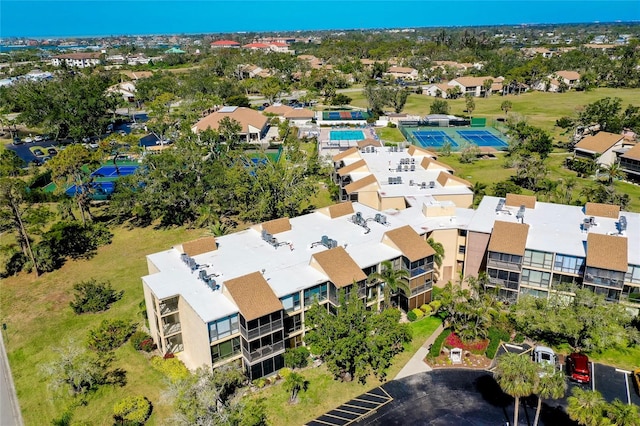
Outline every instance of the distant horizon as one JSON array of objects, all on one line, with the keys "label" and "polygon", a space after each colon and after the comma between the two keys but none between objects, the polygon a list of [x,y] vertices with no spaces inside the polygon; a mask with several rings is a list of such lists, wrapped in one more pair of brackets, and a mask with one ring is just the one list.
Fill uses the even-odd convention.
[{"label": "distant horizon", "polygon": [[245,33],[289,33],[313,31],[346,31],[466,27],[601,24],[640,24],[640,2],[635,0],[604,1],[600,0],[531,0],[479,0],[475,1],[461,0],[438,1],[428,0],[342,0],[265,0],[261,1],[223,0],[113,0],[2,0],[0,7],[0,38],[58,39],[131,36],[240,34]]}]

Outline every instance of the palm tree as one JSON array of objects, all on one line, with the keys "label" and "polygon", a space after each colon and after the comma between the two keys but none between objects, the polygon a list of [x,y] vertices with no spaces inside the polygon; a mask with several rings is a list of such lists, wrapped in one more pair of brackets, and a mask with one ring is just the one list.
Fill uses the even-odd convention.
[{"label": "palm tree", "polygon": [[535,418],[534,421],[534,426],[538,425],[542,402],[543,399],[549,399],[547,398],[557,399],[562,398],[565,394],[567,386],[564,376],[561,372],[556,371],[553,365],[545,364],[540,367],[539,379],[536,384],[534,391],[538,399]]},{"label": "palm tree", "polygon": [[227,225],[222,222],[218,220],[216,220],[212,225],[210,229],[210,232],[212,235],[217,237],[229,234],[231,230]]},{"label": "palm tree", "polygon": [[432,238],[429,238],[427,241],[430,246],[432,247],[435,252],[434,257],[434,263],[436,264],[437,268],[435,272],[436,282],[439,277],[439,271],[442,266],[443,260],[445,254],[443,245]]},{"label": "palm tree", "polygon": [[473,197],[473,203],[474,207],[477,206],[482,198],[486,193],[487,185],[481,182],[475,182],[472,187]]},{"label": "palm tree", "polygon": [[636,405],[628,405],[616,398],[612,403],[607,405],[607,416],[615,425],[636,426],[640,426],[640,414]]},{"label": "palm tree", "polygon": [[601,170],[608,178],[607,182],[610,186],[614,180],[621,179],[625,177],[625,173],[619,163],[616,162],[608,166],[604,166]]},{"label": "palm tree", "polygon": [[513,425],[518,425],[519,409],[520,398],[525,397],[533,393],[538,375],[536,366],[530,358],[513,353],[507,353],[499,358],[493,375],[503,391],[515,399],[515,405]]},{"label": "palm tree", "polygon": [[600,424],[604,416],[604,408],[606,403],[601,394],[597,391],[584,390],[576,387],[572,391],[572,396],[567,398],[568,405],[567,412],[572,420],[586,426],[596,426]]},{"label": "palm tree", "polygon": [[290,403],[295,402],[298,394],[300,390],[307,390],[308,382],[303,375],[293,372],[291,372],[287,377],[283,385],[284,389],[288,392],[290,392]]},{"label": "palm tree", "polygon": [[379,282],[384,283],[383,289],[384,299],[384,306],[387,307],[390,303],[391,295],[397,294],[399,290],[401,290],[408,295],[410,294],[410,289],[407,283],[404,279],[409,277],[408,271],[404,270],[398,270],[394,269],[392,263],[389,261],[383,261],[381,264],[381,271],[370,274],[368,278],[368,283]]}]

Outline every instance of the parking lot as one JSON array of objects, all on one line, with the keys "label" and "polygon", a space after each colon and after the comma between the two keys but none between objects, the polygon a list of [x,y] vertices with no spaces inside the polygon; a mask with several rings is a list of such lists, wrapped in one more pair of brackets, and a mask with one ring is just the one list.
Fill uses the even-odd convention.
[{"label": "parking lot", "polygon": [[[407,377],[389,382],[345,404],[306,424],[315,426],[328,425],[420,425],[424,424],[443,425],[503,425],[513,420],[514,399],[502,392],[489,370],[451,369],[440,369]],[[588,384],[573,383],[567,376],[568,389],[564,398],[557,400],[543,400],[540,425],[577,425],[566,414],[567,398],[575,386],[599,391],[607,402],[617,399],[623,402],[640,406],[640,397],[629,373],[603,364],[591,363],[592,381]],[[537,402],[536,396],[523,398],[520,410],[522,421],[532,422]],[[498,353],[510,352],[530,356],[533,348],[527,345],[502,345]],[[378,396],[380,403],[368,405],[359,401],[366,401],[372,392]],[[558,367],[566,371],[563,358]]]}]

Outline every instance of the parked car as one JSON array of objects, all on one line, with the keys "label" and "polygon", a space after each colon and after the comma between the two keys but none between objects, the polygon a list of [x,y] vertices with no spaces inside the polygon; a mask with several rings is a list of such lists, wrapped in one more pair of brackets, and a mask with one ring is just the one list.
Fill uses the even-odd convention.
[{"label": "parked car", "polygon": [[[556,355],[552,349],[544,346],[536,346],[533,351],[533,359],[535,363],[551,365],[555,368],[557,361]],[[541,373],[542,376],[545,373]]]},{"label": "parked car", "polygon": [[23,142],[20,137],[14,137],[13,140],[13,145],[19,145],[23,144]]},{"label": "parked car", "polygon": [[25,143],[30,143],[34,142],[33,138],[31,137],[26,137],[24,140]]},{"label": "parked car", "polygon": [[34,137],[34,141],[36,142],[40,142],[44,141],[44,137],[41,135],[37,135]]},{"label": "parked car", "polygon": [[575,381],[579,383],[590,383],[591,379],[591,371],[589,359],[585,354],[579,353],[571,353],[567,359],[567,372],[570,378]]},{"label": "parked car", "polygon": [[54,148],[51,147],[47,149],[48,154],[51,155],[57,155],[58,151]]},{"label": "parked car", "polygon": [[40,149],[34,149],[33,152],[36,156],[43,156],[44,154],[44,152]]}]

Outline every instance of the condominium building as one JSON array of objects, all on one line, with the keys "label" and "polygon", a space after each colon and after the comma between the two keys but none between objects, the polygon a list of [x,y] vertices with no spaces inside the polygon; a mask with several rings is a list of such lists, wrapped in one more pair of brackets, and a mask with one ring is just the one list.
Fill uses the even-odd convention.
[{"label": "condominium building", "polygon": [[[477,209],[470,209],[471,195],[467,185],[446,185],[453,175],[427,151],[416,148],[397,151],[365,144],[334,156],[335,178],[348,200],[299,217],[272,220],[229,235],[199,239],[147,256],[149,274],[142,278],[150,330],[162,353],[175,352],[189,369],[235,363],[243,366],[252,380],[273,373],[282,367],[284,350],[304,344],[306,309],[318,302],[333,312],[339,304],[338,293],[355,293],[373,310],[380,308],[385,283],[367,279],[375,272],[381,272],[384,261],[390,261],[393,268],[407,271],[410,294],[399,293],[391,301],[405,311],[431,301],[432,286],[486,271],[489,283],[505,301],[516,301],[522,294],[546,298],[563,284],[576,284],[631,307],[640,307],[640,214],[621,212],[618,206],[590,203],[583,207],[538,202],[535,197],[509,194],[505,198],[485,196]],[[436,268],[430,238],[443,245],[445,254],[441,268]],[[353,191],[349,187],[365,179],[370,182]],[[387,179],[400,176],[403,182],[391,183]]]},{"label": "condominium building", "polygon": [[489,277],[489,285],[499,289],[499,293],[505,300],[514,301],[521,295],[547,296],[563,284],[575,284],[603,295],[609,301],[640,305],[640,214],[620,211],[619,206],[594,203],[587,203],[584,207],[538,202],[535,197],[509,194],[506,198],[484,197],[468,226],[467,233],[467,253],[464,275],[476,275],[481,271],[486,271]]},{"label": "condominium building", "polygon": [[[357,292],[370,309],[379,309],[384,283],[368,281],[372,273],[381,271],[381,262],[390,261],[395,269],[402,269],[408,272],[407,284],[411,294],[398,294],[392,301],[406,311],[430,302],[434,275],[434,251],[426,241],[427,229],[451,224],[451,219],[433,215],[429,210],[433,205],[421,205],[387,214],[358,203],[345,202],[295,218],[284,218],[260,224],[243,231],[217,238],[209,237],[176,246],[168,250],[147,256],[149,275],[142,278],[151,334],[163,353],[175,351],[190,369],[205,365],[217,366],[231,362],[242,364],[252,379],[271,374],[283,366],[283,354],[286,348],[299,346],[303,343],[305,310],[317,301],[333,311],[339,303],[338,292]],[[466,222],[471,218],[471,210],[459,209]]]}]

